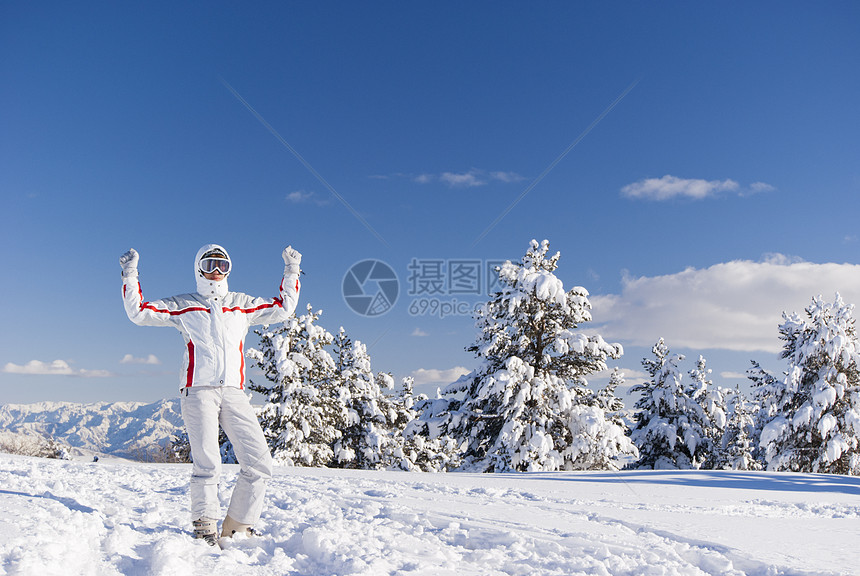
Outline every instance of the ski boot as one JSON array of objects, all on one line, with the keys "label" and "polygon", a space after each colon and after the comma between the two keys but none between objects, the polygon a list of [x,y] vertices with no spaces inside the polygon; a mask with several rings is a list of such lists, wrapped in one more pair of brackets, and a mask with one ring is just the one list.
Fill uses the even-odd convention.
[{"label": "ski boot", "polygon": [[202,539],[211,546],[214,546],[218,544],[217,529],[217,522],[213,519],[205,517],[201,517],[201,518],[192,522],[194,530],[194,535],[195,539]]},{"label": "ski boot", "polygon": [[258,533],[251,525],[239,523],[228,515],[223,520],[221,536],[223,538],[231,538],[238,534],[248,537],[257,536]]}]

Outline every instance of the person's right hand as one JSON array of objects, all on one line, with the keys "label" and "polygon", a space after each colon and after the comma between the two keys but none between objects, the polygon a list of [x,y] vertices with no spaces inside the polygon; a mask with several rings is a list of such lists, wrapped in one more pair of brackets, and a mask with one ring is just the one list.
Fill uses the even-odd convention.
[{"label": "person's right hand", "polygon": [[125,277],[137,275],[137,270],[139,258],[138,252],[132,248],[120,257],[120,264],[122,268],[122,275]]}]

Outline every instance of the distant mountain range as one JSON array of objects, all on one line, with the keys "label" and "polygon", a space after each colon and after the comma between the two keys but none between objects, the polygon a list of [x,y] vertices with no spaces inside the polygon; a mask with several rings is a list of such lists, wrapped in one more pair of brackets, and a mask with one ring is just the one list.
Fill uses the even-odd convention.
[{"label": "distant mountain range", "polygon": [[84,404],[67,402],[43,402],[31,404],[12,404],[0,405],[0,432],[48,437],[87,453],[104,454],[123,458],[138,459],[143,455],[164,446],[173,436],[184,430],[178,399],[166,399],[154,403],[132,402],[105,402]]}]

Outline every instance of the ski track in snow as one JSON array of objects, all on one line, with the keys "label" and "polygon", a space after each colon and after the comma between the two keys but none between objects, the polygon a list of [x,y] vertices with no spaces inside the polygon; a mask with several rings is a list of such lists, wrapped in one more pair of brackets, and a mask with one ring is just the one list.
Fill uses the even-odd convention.
[{"label": "ski track in snow", "polygon": [[[190,538],[187,487],[191,466],[47,460],[0,454],[0,575],[238,575],[572,575],[848,575],[860,564],[860,479],[811,475],[784,475],[729,472],[642,472],[477,475],[278,468],[270,487],[258,538],[230,540],[222,551]],[[221,495],[225,509],[238,467],[227,465]]]}]

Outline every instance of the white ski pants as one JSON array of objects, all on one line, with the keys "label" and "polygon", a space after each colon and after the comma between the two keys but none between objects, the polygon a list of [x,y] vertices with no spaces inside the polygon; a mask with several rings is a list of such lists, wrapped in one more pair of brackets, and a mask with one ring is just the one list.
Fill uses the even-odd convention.
[{"label": "white ski pants", "polygon": [[181,399],[181,411],[190,443],[193,466],[190,487],[192,520],[207,517],[216,519],[221,517],[221,508],[218,496],[218,486],[221,475],[221,454],[218,440],[220,424],[232,444],[240,469],[238,479],[233,491],[227,514],[239,523],[254,525],[259,518],[263,507],[266,484],[272,474],[273,461],[256,415],[245,392],[235,387],[192,387],[182,391]]}]

